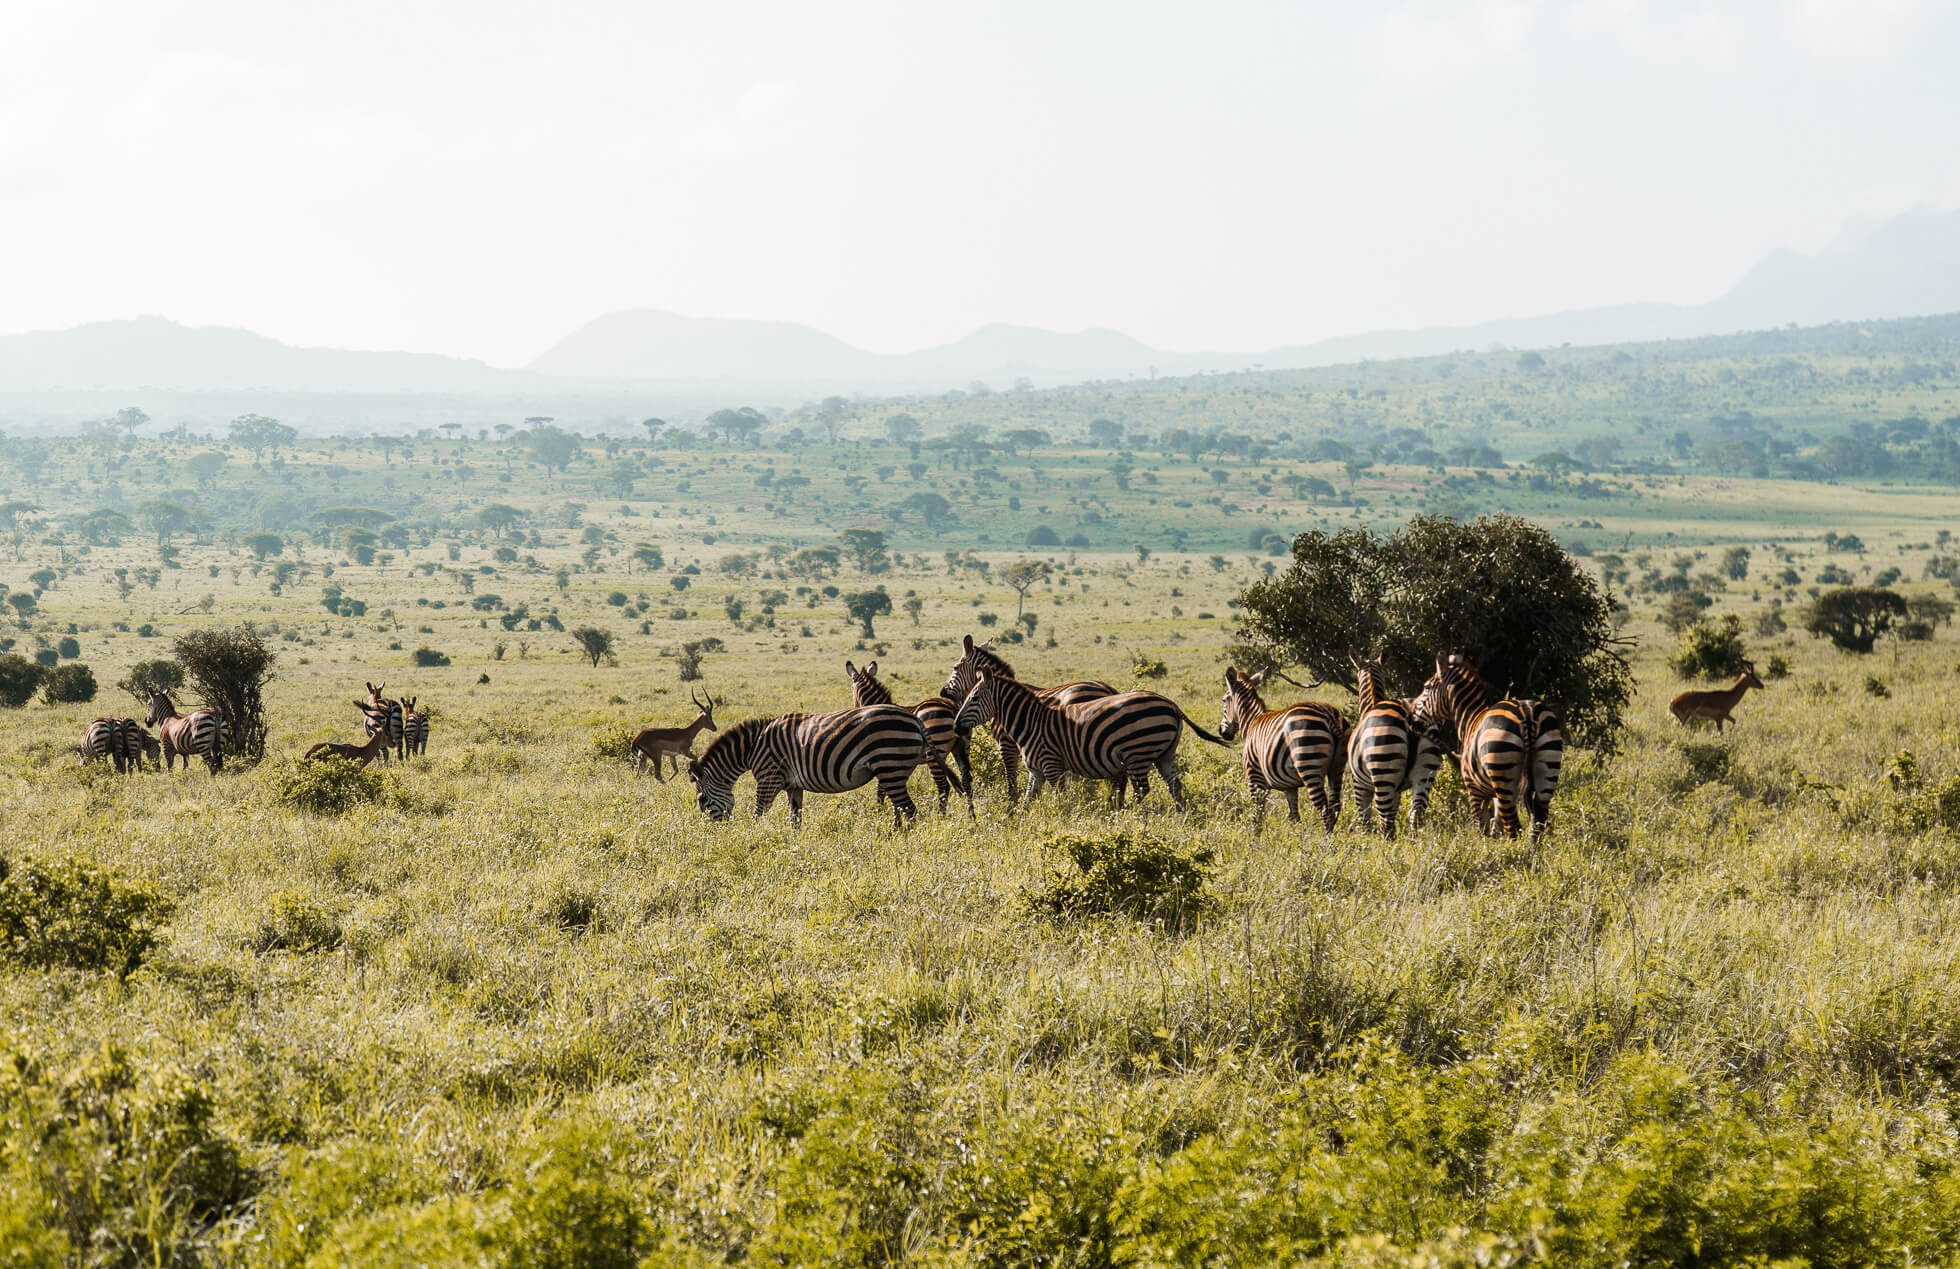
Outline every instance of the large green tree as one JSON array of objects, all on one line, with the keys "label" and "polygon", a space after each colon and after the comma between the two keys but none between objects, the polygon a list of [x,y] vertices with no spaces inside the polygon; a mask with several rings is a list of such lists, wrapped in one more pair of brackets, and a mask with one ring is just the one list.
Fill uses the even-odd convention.
[{"label": "large green tree", "polygon": [[1824,637],[1841,650],[1862,654],[1872,653],[1877,638],[1889,632],[1908,616],[1909,608],[1906,599],[1895,591],[1875,587],[1841,587],[1824,593],[1805,609],[1800,618],[1803,628],[1815,637]]},{"label": "large green tree", "polygon": [[1501,692],[1543,699],[1559,711],[1574,742],[1590,748],[1611,749],[1634,686],[1613,626],[1613,602],[1601,585],[1543,529],[1517,516],[1484,517],[1468,524],[1428,515],[1387,536],[1360,528],[1302,533],[1292,544],[1292,564],[1284,573],[1252,584],[1240,598],[1244,616],[1236,658],[1247,664],[1298,666],[1317,679],[1354,686],[1349,649],[1381,656],[1393,691],[1413,694],[1431,672],[1438,650],[1462,649]]}]

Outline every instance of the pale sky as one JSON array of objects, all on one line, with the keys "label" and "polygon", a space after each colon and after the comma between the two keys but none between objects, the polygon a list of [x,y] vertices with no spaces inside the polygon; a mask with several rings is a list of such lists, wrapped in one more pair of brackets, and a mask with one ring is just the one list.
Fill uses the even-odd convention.
[{"label": "pale sky", "polygon": [[1248,351],[1370,329],[1460,323],[1623,301],[1712,299],[1771,248],[1821,249],[1848,224],[1960,204],[1960,6],[1917,0],[1794,0],[1727,6],[1619,0],[1336,3],[621,3],[14,0],[0,7],[0,334],[146,314],[250,329],[297,344],[442,352],[519,365],[588,319],[623,306],[805,322],[878,352],[911,351],[997,320],[1062,329],[1112,326],[1165,349]]}]

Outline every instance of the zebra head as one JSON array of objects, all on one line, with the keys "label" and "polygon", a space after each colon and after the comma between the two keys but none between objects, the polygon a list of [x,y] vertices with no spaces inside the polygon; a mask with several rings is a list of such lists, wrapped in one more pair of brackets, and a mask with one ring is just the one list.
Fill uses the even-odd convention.
[{"label": "zebra head", "polygon": [[977,645],[968,634],[964,639],[963,652],[943,686],[941,695],[954,700],[964,700],[974,687],[977,674],[983,670],[1011,674],[1004,661],[991,651],[993,642],[992,638]]},{"label": "zebra head", "polygon": [[1220,738],[1228,742],[1234,740],[1242,727],[1259,714],[1264,712],[1264,704],[1256,691],[1268,675],[1264,669],[1252,675],[1240,676],[1235,668],[1228,667],[1225,672],[1226,691],[1224,696],[1219,731]]},{"label": "zebra head", "polygon": [[848,660],[844,664],[852,687],[854,704],[864,706],[892,703],[893,697],[877,678],[878,663],[874,660],[861,667]]},{"label": "zebra head", "polygon": [[974,728],[994,720],[996,707],[995,677],[989,671],[981,670],[977,674],[971,691],[967,693],[955,717],[955,727],[960,736],[968,735]]},{"label": "zebra head", "polygon": [[1482,679],[1468,655],[1460,650],[1452,649],[1436,653],[1435,670],[1411,705],[1413,714],[1423,725],[1442,729],[1447,734],[1460,729],[1466,719],[1482,712],[1491,702],[1495,692]]},{"label": "zebra head", "polygon": [[690,761],[686,777],[695,784],[697,808],[711,820],[722,821],[730,818],[734,809],[734,785],[737,778],[751,766],[763,721],[751,719],[737,723],[717,737],[699,757]]},{"label": "zebra head", "polygon": [[165,719],[175,716],[177,712],[166,692],[160,689],[153,689],[149,696],[149,708],[145,724],[153,727]]},{"label": "zebra head", "polygon": [[734,792],[732,780],[718,774],[716,770],[705,766],[702,759],[691,759],[686,776],[696,786],[696,807],[712,821],[725,821],[732,815],[734,807]]}]

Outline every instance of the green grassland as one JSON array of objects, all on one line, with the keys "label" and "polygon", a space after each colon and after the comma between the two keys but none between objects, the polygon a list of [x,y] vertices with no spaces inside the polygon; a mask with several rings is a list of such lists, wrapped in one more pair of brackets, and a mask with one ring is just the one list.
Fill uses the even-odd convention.
[{"label": "green grassland", "polygon": [[[303,440],[258,464],[240,448],[202,484],[187,463],[223,444],[198,439],[7,442],[0,497],[21,503],[0,554],[16,653],[76,639],[102,695],[6,713],[0,786],[13,893],[31,865],[61,928],[32,925],[0,953],[0,1264],[1416,1263],[1947,1263],[1960,1253],[1960,976],[1955,976],[1960,769],[1954,631],[1850,658],[1775,622],[1832,571],[1940,595],[1960,497],[1898,476],[1822,482],[1680,470],[1481,468],[1053,445],[1011,455],[929,444],[1005,395],[932,405],[919,458],[855,419],[835,444],[770,435],[754,448],[591,440],[567,469],[546,471],[511,437]],[[1187,814],[1154,792],[1119,815],[1080,786],[1010,817],[984,738],[980,806],[895,831],[865,790],[718,826],[621,756],[627,730],[688,719],[693,685],[724,698],[720,720],[848,704],[843,660],[877,657],[901,701],[936,692],[965,634],[991,634],[1029,682],[1096,676],[1166,692],[1214,727],[1239,590],[1284,559],[1261,537],[1442,510],[1522,512],[1550,526],[1627,596],[1640,688],[1619,755],[1576,754],[1540,846],[1478,839],[1448,778],[1431,825],[1388,843],[1344,819],[1330,837],[1272,816],[1256,836],[1234,754],[1186,737]],[[91,716],[142,711],[110,685],[186,632],[247,621],[278,640],[269,757],[257,767],[120,777],[68,752]],[[1671,575],[1743,621],[1757,665],[1787,664],[1720,738],[1668,719]],[[419,697],[435,719],[428,755],[376,775],[339,814],[292,804],[297,754],[319,739],[357,739],[362,681]],[[1069,837],[1111,856],[1155,849],[1208,873],[1198,901],[1172,914],[1055,914],[1030,899],[1072,872]],[[889,568],[804,556],[855,525],[889,534]],[[1055,565],[1025,598],[1031,633],[998,572],[1022,557]],[[153,948],[124,976],[145,891],[167,904]],[[895,606],[864,639],[842,597],[877,585]],[[565,632],[591,624],[615,634],[617,664],[589,664]],[[125,891],[55,890],[65,859],[106,870]],[[712,638],[699,686],[680,681],[675,649]],[[349,541],[340,507],[374,508],[375,542]],[[500,502],[524,517],[501,537],[477,516]],[[152,498],[183,507],[160,553]],[[1084,545],[1024,549],[1038,524]],[[949,503],[932,524],[910,497],[928,491]],[[1297,497],[1292,477],[1326,479],[1336,493]],[[269,529],[281,551],[259,560],[246,539]],[[1735,545],[1752,551],[1740,578],[1719,567]]]}]

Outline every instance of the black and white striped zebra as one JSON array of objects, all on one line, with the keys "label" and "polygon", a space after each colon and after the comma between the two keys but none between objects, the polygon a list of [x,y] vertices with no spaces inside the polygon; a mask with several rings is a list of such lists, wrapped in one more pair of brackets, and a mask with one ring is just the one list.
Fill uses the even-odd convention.
[{"label": "black and white striped zebra", "polygon": [[368,697],[364,700],[357,699],[353,702],[364,714],[365,734],[370,738],[382,731],[387,731],[387,741],[380,753],[384,762],[389,759],[392,750],[395,757],[405,757],[405,720],[401,701],[384,697],[385,681],[380,684],[366,683]]},{"label": "black and white striped zebra", "polygon": [[780,792],[787,795],[794,823],[800,823],[804,792],[843,793],[876,779],[879,794],[891,802],[897,824],[916,817],[917,809],[906,787],[913,770],[926,759],[930,746],[924,725],[909,711],[894,705],[880,705],[819,714],[792,713],[771,718],[746,720],[725,731],[689,766],[688,777],[696,785],[697,806],[713,820],[727,819],[734,809],[734,783],[745,770],[755,772],[757,817],[765,813]]},{"label": "black and white striped zebra", "polygon": [[161,769],[161,742],[133,718],[125,717],[117,720],[120,745],[127,770],[132,773],[141,772],[146,756],[154,768]]},{"label": "black and white striped zebra", "polygon": [[404,697],[402,701],[402,743],[405,756],[417,756],[425,753],[430,729],[429,714],[417,708],[417,697]]},{"label": "black and white striped zebra", "polygon": [[[971,768],[968,738],[960,734],[954,724],[959,702],[936,695],[911,706],[911,711],[925,727],[930,747],[926,762],[938,796],[939,810],[943,814],[947,811],[950,791],[957,790],[965,797],[969,813],[973,813]],[[895,704],[892,694],[877,677],[878,664],[875,660],[861,667],[847,659],[845,665],[852,688],[854,705],[862,706]],[[946,760],[949,754],[960,769],[958,774],[952,772]]]},{"label": "black and white striped zebra", "polygon": [[82,764],[87,765],[102,761],[110,761],[118,773],[126,771],[125,751],[120,725],[116,719],[97,717],[85,726],[81,744],[75,748]]},{"label": "black and white striped zebra", "polygon": [[1307,701],[1278,710],[1268,710],[1257,690],[1267,678],[1265,670],[1245,676],[1228,667],[1219,736],[1228,743],[1241,735],[1242,765],[1255,809],[1255,832],[1260,831],[1270,791],[1278,789],[1286,799],[1291,823],[1300,821],[1298,793],[1304,788],[1326,831],[1332,832],[1338,814],[1348,724],[1335,706]]},{"label": "black and white striped zebra", "polygon": [[222,715],[214,709],[200,708],[187,715],[178,713],[166,692],[154,689],[150,695],[150,707],[146,721],[147,725],[158,727],[166,771],[174,768],[176,760],[182,757],[187,771],[193,755],[201,755],[214,775],[222,769],[225,740],[228,726]]},{"label": "black and white striped zebra", "polygon": [[[992,639],[977,645],[969,634],[964,639],[963,652],[942,688],[942,696],[957,702],[964,702],[970,694],[980,671],[1010,680],[1016,677],[1011,666],[992,649]],[[1116,695],[1118,690],[1110,683],[1094,680],[1079,680],[1044,689],[1032,689],[1044,700],[1059,706],[1075,705]],[[1021,751],[1010,735],[999,726],[989,726],[1000,754],[1011,801],[1018,796],[1018,776],[1022,763]]]},{"label": "black and white striped zebra", "polygon": [[1347,765],[1358,822],[1367,825],[1372,811],[1387,839],[1394,839],[1400,801],[1405,792],[1411,794],[1409,829],[1417,832],[1425,816],[1433,783],[1442,761],[1445,743],[1431,719],[1420,717],[1410,701],[1388,697],[1384,671],[1380,659],[1365,659],[1350,649],[1350,661],[1356,671],[1359,714],[1348,743]]},{"label": "black and white striped zebra", "polygon": [[1174,802],[1181,809],[1185,805],[1175,763],[1177,745],[1184,725],[1212,743],[1225,743],[1186,717],[1177,703],[1153,692],[1133,691],[1068,706],[1057,705],[1015,679],[982,670],[956,716],[956,726],[966,734],[981,724],[999,724],[1026,758],[1031,778],[1023,803],[1031,802],[1044,783],[1064,784],[1069,774],[1114,782],[1116,808],[1123,806],[1126,782],[1142,797],[1147,792],[1149,771],[1154,766],[1164,778]]},{"label": "black and white striped zebra", "polygon": [[1414,704],[1418,711],[1434,718],[1459,740],[1462,779],[1473,816],[1482,832],[1516,837],[1521,829],[1518,808],[1522,802],[1531,821],[1527,840],[1535,841],[1549,825],[1550,805],[1560,778],[1564,741],[1561,723],[1552,709],[1536,699],[1499,699],[1496,689],[1481,677],[1467,655],[1460,651],[1438,652],[1435,671]]}]

